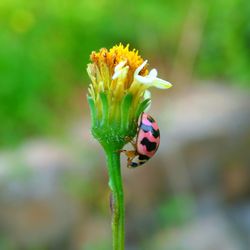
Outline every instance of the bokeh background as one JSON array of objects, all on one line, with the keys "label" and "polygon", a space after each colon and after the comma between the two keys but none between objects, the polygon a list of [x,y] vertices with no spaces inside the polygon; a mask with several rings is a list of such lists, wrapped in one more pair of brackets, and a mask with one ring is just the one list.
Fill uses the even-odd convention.
[{"label": "bokeh background", "polygon": [[250,95],[250,2],[245,0],[216,0],[206,1],[186,0],[166,1],[76,0],[72,1],[58,0],[31,1],[27,0],[0,0],[0,250],[111,250],[111,242],[108,178],[106,172],[104,155],[99,145],[90,135],[90,120],[86,97],[89,80],[85,71],[91,51],[104,47],[108,48],[121,42],[139,50],[140,54],[150,62],[150,67],[158,69],[160,77],[173,83],[174,87],[167,91],[152,90],[152,105],[150,113],[158,122],[161,129],[161,146],[156,156],[143,168],[130,170],[125,167],[126,160],[123,156],[123,173],[126,196],[126,250],[248,250],[250,245]]}]

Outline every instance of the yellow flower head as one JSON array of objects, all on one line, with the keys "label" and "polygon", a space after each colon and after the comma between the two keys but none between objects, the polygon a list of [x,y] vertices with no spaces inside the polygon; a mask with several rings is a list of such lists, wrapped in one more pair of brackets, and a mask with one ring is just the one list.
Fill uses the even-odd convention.
[{"label": "yellow flower head", "polygon": [[147,62],[139,55],[137,49],[130,50],[128,44],[126,47],[120,44],[109,49],[103,48],[98,52],[92,52],[90,59],[92,63],[88,65],[87,71],[92,81],[92,83],[89,88],[89,93],[98,107],[100,108],[100,92],[106,92],[109,96],[109,100],[117,103],[122,99],[125,94],[130,93],[134,96],[133,106],[136,106],[137,102],[144,98],[145,90],[150,87],[153,86],[160,88],[168,88],[172,85],[168,82],[157,78],[157,71],[154,69],[148,72],[147,66]]},{"label": "yellow flower head", "polygon": [[112,138],[113,128],[117,129],[117,134],[119,134],[121,138],[129,134],[131,136],[135,134],[137,121],[139,116],[150,103],[150,93],[147,89],[152,86],[160,88],[168,88],[172,86],[169,82],[163,80],[157,77],[157,70],[153,69],[149,72],[147,61],[142,58],[135,49],[131,50],[129,49],[129,45],[125,46],[120,44],[109,49],[103,48],[98,52],[92,52],[90,56],[91,63],[88,64],[87,71],[92,82],[89,86],[88,92],[89,90],[88,100],[91,108],[92,116],[92,131],[96,138],[105,130],[108,138]]},{"label": "yellow flower head", "polygon": [[[90,57],[91,61],[98,66],[99,70],[102,71],[102,68],[106,66],[109,70],[109,78],[111,79],[114,73],[115,67],[120,64],[118,63],[124,62],[124,67],[128,66],[128,72],[126,80],[126,87],[128,88],[131,84],[133,80],[133,75],[136,69],[143,63],[143,59],[138,54],[138,50],[137,52],[134,48],[133,51],[129,50],[129,46],[128,44],[125,48],[121,43],[120,45],[116,45],[109,50],[105,49],[107,48],[103,48],[98,52],[92,52],[91,56]],[[148,72],[146,65],[142,70],[141,69],[140,75],[145,76]]]}]

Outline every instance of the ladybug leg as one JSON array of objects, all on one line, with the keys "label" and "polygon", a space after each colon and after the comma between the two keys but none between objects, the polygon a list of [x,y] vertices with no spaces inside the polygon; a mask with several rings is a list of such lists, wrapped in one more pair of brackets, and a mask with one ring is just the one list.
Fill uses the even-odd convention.
[{"label": "ladybug leg", "polygon": [[130,142],[134,142],[134,138],[129,136],[127,136],[126,135],[125,140],[127,143]]},{"label": "ladybug leg", "polygon": [[136,142],[133,140],[134,141],[130,141],[130,142],[136,152]]},{"label": "ladybug leg", "polygon": [[132,161],[137,154],[136,150],[121,150],[119,151],[125,153],[125,154],[127,157],[127,167],[129,167]]},{"label": "ladybug leg", "polygon": [[133,158],[136,156],[136,151],[132,150],[121,150],[117,151],[120,152],[125,153],[125,154],[127,157],[132,159]]},{"label": "ladybug leg", "polygon": [[126,135],[125,140],[130,143],[133,147],[136,152],[136,141],[134,140],[135,139],[128,136],[127,137]]}]

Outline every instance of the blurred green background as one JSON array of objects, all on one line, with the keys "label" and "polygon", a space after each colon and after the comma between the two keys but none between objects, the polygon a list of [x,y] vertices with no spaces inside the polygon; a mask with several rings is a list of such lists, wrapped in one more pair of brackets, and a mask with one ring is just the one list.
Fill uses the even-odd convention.
[{"label": "blurred green background", "polygon": [[[0,142],[2,146],[18,142],[28,136],[56,132],[74,111],[75,98],[79,92],[88,84],[85,68],[92,50],[97,50],[102,47],[110,47],[119,42],[132,44],[131,46],[139,49],[143,56],[157,60],[163,63],[167,72],[174,70],[192,71],[195,77],[206,79],[219,79],[230,84],[235,84],[245,87],[249,86],[250,72],[250,24],[249,20],[250,12],[250,4],[243,0],[224,0],[204,2],[196,1],[117,1],[92,1],[88,0],[80,1],[48,1],[2,0],[0,4],[0,74],[1,78],[0,99],[0,138]],[[188,84],[185,82],[178,82],[178,84]]]},{"label": "blurred green background", "polygon": [[[151,68],[157,67],[160,77],[174,83],[174,88],[163,93],[153,90],[153,104],[151,112],[159,121],[162,133],[162,145],[157,158],[149,166],[132,173],[124,169],[125,186],[129,186],[127,192],[127,232],[128,249],[162,250],[169,249],[212,250],[246,249],[250,245],[249,182],[249,171],[250,161],[248,152],[250,137],[249,115],[250,59],[250,2],[245,0],[177,1],[159,0],[155,1],[85,0],[49,0],[39,1],[17,0],[0,0],[0,7],[0,208],[0,249],[7,250],[26,249],[30,250],[51,249],[76,249],[99,250],[110,249],[110,238],[107,179],[103,154],[99,146],[89,135],[89,113],[86,101],[86,91],[89,80],[85,71],[91,51],[105,47],[109,48],[121,42],[139,50],[143,58],[148,59]],[[175,241],[176,237],[193,244],[178,245]],[[207,230],[207,235],[196,236],[204,226]],[[92,237],[98,235],[99,243]]]}]

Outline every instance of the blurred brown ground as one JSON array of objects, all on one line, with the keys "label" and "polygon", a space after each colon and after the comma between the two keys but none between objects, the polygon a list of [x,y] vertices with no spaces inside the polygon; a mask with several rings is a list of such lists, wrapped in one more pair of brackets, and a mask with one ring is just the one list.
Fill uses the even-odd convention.
[{"label": "blurred brown ground", "polygon": [[[159,95],[153,91],[153,104],[149,112],[156,118],[161,129],[161,145],[157,154],[142,168],[132,170],[125,168],[125,157],[123,157],[123,172],[126,197],[126,223],[128,249],[190,249],[195,250],[248,249],[241,247],[248,246],[250,229],[249,175],[250,111],[249,107],[250,101],[248,94],[234,87],[219,86],[215,83],[207,85],[193,84],[189,89],[173,90]],[[89,130],[89,115],[86,110],[84,118],[75,124],[62,141],[38,138],[24,143],[14,151],[3,151],[0,156],[1,200],[0,213],[1,229],[7,240],[11,241],[9,250],[18,246],[24,249],[31,249],[39,244],[47,247],[41,249],[109,249],[110,229],[108,201],[109,195],[104,155],[99,145],[91,136]]]}]

